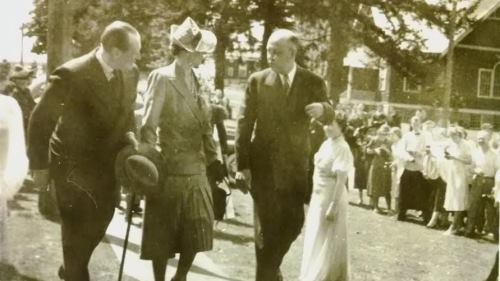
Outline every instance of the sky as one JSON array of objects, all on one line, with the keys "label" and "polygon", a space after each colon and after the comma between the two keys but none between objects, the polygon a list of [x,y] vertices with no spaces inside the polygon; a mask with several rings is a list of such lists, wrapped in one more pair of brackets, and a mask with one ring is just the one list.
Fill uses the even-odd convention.
[{"label": "sky", "polygon": [[[12,62],[19,62],[21,55],[21,32],[20,28],[22,23],[30,21],[30,17],[29,13],[33,8],[33,0],[0,0],[0,60],[6,59]],[[25,63],[34,61],[41,62],[45,62],[45,56],[41,56],[31,53],[31,48],[35,40],[35,38],[24,37],[24,49],[23,54]]]}]

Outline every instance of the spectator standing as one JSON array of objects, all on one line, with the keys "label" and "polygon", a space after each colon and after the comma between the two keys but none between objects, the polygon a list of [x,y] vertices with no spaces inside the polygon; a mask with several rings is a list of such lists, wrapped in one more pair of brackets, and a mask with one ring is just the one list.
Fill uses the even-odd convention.
[{"label": "spectator standing", "polygon": [[8,96],[0,95],[0,263],[8,262],[6,254],[8,245],[6,234],[7,204],[7,200],[11,199],[20,188],[27,173],[28,167],[28,159],[26,155],[25,140],[22,119],[22,113],[20,107],[14,99]]},{"label": "spectator standing", "polygon": [[443,164],[447,167],[445,172],[446,190],[444,208],[451,213],[452,211],[454,216],[452,225],[445,234],[450,235],[458,235],[462,230],[465,213],[468,207],[469,194],[468,190],[469,182],[467,170],[471,160],[470,148],[464,140],[459,128],[455,127],[450,128],[448,133],[450,139],[444,150],[446,160]]},{"label": "spectator standing", "polygon": [[404,170],[404,158],[403,154],[404,144],[402,140],[402,133],[400,127],[393,127],[390,131],[390,139],[392,143],[391,148],[392,159],[391,168],[391,197],[394,198],[395,205],[394,208],[395,212],[397,213],[399,209],[399,204],[400,182],[401,176]]},{"label": "spectator standing", "polygon": [[18,103],[21,109],[23,116],[23,122],[26,135],[31,114],[36,104],[31,94],[29,87],[32,81],[34,73],[30,70],[21,66],[17,66],[13,74],[9,78],[12,83],[7,92],[7,94],[13,97]]},{"label": "spectator standing", "polygon": [[489,133],[483,129],[477,136],[477,145],[472,152],[472,163],[473,173],[472,187],[469,195],[470,203],[467,215],[467,223],[465,235],[469,237],[474,237],[478,234],[480,234],[484,231],[498,234],[498,219],[493,202],[485,198],[491,194],[495,183],[494,177],[497,170],[498,156],[491,148],[489,142]]},{"label": "spectator standing", "polygon": [[390,131],[390,127],[384,124],[378,129],[376,137],[372,139],[370,143],[367,146],[367,154],[373,155],[373,158],[368,175],[368,187],[367,185],[368,195],[371,200],[371,205],[376,213],[382,213],[379,207],[378,201],[380,196],[386,198],[386,204],[389,211],[391,210],[391,169],[390,165],[391,159],[391,143],[388,137]]},{"label": "spectator standing", "polygon": [[399,210],[397,220],[405,220],[406,216],[406,211],[409,209],[419,210],[423,212],[424,216],[424,222],[427,223],[430,218],[430,205],[428,204],[430,193],[422,173],[423,169],[423,158],[426,152],[426,147],[425,138],[422,132],[422,127],[420,119],[418,116],[413,116],[410,122],[411,131],[405,134],[403,138],[403,158],[405,161],[405,169],[401,177],[400,184]]}]

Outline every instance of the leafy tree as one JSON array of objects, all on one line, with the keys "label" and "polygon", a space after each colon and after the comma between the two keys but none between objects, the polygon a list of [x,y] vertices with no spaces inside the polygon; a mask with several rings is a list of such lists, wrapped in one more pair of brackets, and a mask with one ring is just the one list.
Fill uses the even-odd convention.
[{"label": "leafy tree", "polygon": [[[441,29],[446,35],[449,30],[449,22],[451,17],[450,4],[454,2],[471,2],[463,0],[442,0],[434,3],[424,0],[396,0],[392,1],[380,0],[311,0],[307,1],[295,0],[252,0],[256,8],[251,15],[253,20],[262,21],[264,26],[264,36],[261,48],[261,67],[267,66],[265,46],[268,38],[274,28],[293,28],[299,31],[303,37],[304,49],[299,59],[304,62],[315,71],[324,75],[328,82],[331,97],[337,98],[344,89],[346,82],[346,76],[343,67],[343,61],[349,51],[359,46],[367,46],[373,54],[383,59],[397,70],[414,79],[420,79],[425,72],[424,65],[430,62],[433,58],[424,52],[424,40],[415,23],[419,23]],[[470,16],[478,5],[478,0],[473,0],[473,5],[463,5],[457,12],[457,30],[473,23]],[[387,18],[388,26],[380,27],[374,21],[372,7]]]},{"label": "leafy tree", "polygon": [[[225,54],[227,49],[232,46],[232,39],[231,34],[244,31],[249,29],[249,22],[247,14],[247,8],[250,4],[249,0],[242,1],[226,0],[209,1],[203,0],[153,0],[149,1],[135,0],[128,0],[127,5],[123,5],[122,1],[112,0],[88,0],[86,6],[74,11],[73,18],[74,30],[72,38],[75,56],[85,53],[96,47],[102,29],[113,20],[119,19],[130,23],[138,29],[142,37],[142,55],[138,63],[141,68],[153,68],[169,63],[172,58],[169,51],[169,26],[182,20],[187,16],[191,16],[198,22],[212,29],[218,38],[218,42],[215,53],[216,70],[215,87],[224,89],[224,74]],[[47,35],[48,11],[47,0],[35,0],[35,8],[32,12],[33,19],[28,25],[28,36],[35,36],[37,40],[32,50],[36,53],[45,53],[47,49],[46,33]]]}]

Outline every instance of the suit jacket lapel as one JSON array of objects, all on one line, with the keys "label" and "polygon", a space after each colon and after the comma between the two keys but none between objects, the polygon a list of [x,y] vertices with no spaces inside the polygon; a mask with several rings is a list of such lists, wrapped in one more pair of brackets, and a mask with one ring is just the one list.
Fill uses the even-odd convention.
[{"label": "suit jacket lapel", "polygon": [[115,104],[114,99],[115,98],[112,92],[112,88],[104,73],[104,71],[101,66],[95,55],[95,50],[89,54],[90,67],[88,77],[87,77],[89,81],[88,85],[94,86],[92,90],[95,95],[96,102],[100,103],[106,107]]},{"label": "suit jacket lapel", "polygon": [[179,66],[175,64],[174,66],[175,70],[175,79],[172,80],[172,83],[177,90],[181,96],[183,96],[184,100],[192,112],[196,119],[201,123],[203,119],[201,115],[201,109],[196,100],[196,98],[189,90],[185,82],[184,74],[182,70]]},{"label": "suit jacket lapel", "polygon": [[266,84],[269,88],[270,86],[270,91],[269,95],[271,96],[272,103],[277,104],[278,108],[282,108],[282,106],[286,106],[286,99],[287,99],[284,92],[283,91],[283,86],[280,78],[279,75],[275,72],[271,70],[267,76],[265,80],[265,86]]},{"label": "suit jacket lapel", "polygon": [[293,80],[290,87],[290,91],[287,98],[287,107],[289,111],[293,114],[294,111],[301,94],[300,91],[301,90],[303,91],[304,87],[302,85],[303,81],[302,76],[303,78],[304,71],[301,67],[297,66],[297,69]]}]

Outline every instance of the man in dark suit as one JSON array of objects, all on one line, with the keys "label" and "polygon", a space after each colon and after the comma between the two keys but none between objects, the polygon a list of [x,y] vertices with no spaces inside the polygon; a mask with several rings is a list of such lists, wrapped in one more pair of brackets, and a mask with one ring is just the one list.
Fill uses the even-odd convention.
[{"label": "man in dark suit", "polygon": [[298,37],[289,30],[280,29],[274,32],[269,39],[267,49],[271,68],[252,74],[249,80],[243,105],[240,111],[236,140],[237,172],[236,179],[248,181],[254,201],[256,236],[256,251],[257,267],[256,280],[281,280],[280,266],[284,256],[292,243],[300,233],[304,220],[304,211],[303,206],[309,196],[309,192],[311,141],[309,128],[311,118],[324,121],[333,119],[333,109],[327,100],[325,83],[320,77],[296,65],[295,58],[299,45]]},{"label": "man in dark suit", "polygon": [[64,267],[60,269],[60,276],[69,281],[89,281],[88,265],[91,255],[105,234],[106,229],[113,216],[119,192],[115,182],[114,161],[118,151],[128,144],[138,145],[134,135],[135,125],[133,110],[136,94],[138,75],[134,63],[140,54],[140,36],[136,29],[127,23],[116,21],[107,26],[101,36],[101,46],[88,54],[70,61],[57,68],[50,77],[50,85],[32,114],[29,130],[29,148],[30,166],[33,171],[35,185],[42,186],[49,183],[54,185],[61,217],[62,240]]}]

